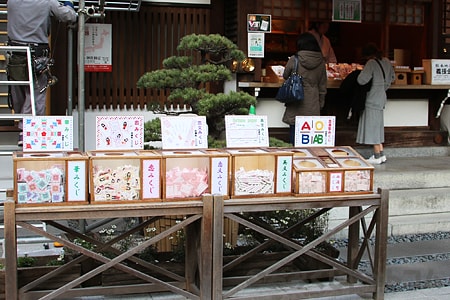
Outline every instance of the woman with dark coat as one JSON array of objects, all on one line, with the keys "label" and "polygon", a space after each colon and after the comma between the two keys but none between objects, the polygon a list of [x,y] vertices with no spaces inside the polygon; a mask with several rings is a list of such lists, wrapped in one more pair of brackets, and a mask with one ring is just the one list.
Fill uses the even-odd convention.
[{"label": "woman with dark coat", "polygon": [[[286,108],[282,119],[284,123],[290,125],[290,143],[294,144],[295,140],[295,116],[320,116],[320,110],[325,106],[325,96],[327,92],[327,79],[326,68],[320,46],[314,36],[307,32],[300,35],[297,44],[297,53],[299,60],[298,68],[297,72],[303,77],[304,93],[304,100],[292,103],[285,104]],[[295,65],[295,57],[291,56],[286,65],[283,76],[286,80],[292,72]]]}]

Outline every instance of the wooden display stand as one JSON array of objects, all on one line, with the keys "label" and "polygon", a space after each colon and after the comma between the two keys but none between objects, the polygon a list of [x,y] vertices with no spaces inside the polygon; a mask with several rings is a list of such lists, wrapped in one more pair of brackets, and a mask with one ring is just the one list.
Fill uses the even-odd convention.
[{"label": "wooden display stand", "polygon": [[[385,271],[388,210],[388,191],[382,191],[378,194],[328,197],[294,197],[223,200],[219,197],[214,197],[214,215],[220,217],[214,219],[214,236],[220,236],[223,225],[223,216],[264,235],[268,240],[225,264],[222,263],[223,249],[222,242],[218,239],[213,242],[213,261],[212,300],[235,299],[306,299],[354,294],[373,293],[373,299],[384,300]],[[303,243],[288,237],[306,223],[337,207],[346,207],[349,211],[349,218],[309,243]],[[262,224],[260,219],[250,217],[252,213],[268,211],[309,209],[318,208],[314,215],[283,231],[269,230],[267,224]],[[315,249],[319,244],[328,240],[343,229],[348,229],[348,249],[346,262],[342,263],[323,254]],[[291,250],[274,262],[263,258],[257,260],[262,263],[267,262],[258,271],[253,263],[252,274],[237,276],[229,276],[235,268],[246,269],[245,264],[258,254],[263,252],[275,242]],[[282,268],[301,256],[310,257],[328,266],[328,268],[311,271],[292,271],[288,266],[284,271]],[[366,275],[357,269],[363,255],[368,255],[372,265],[372,276]],[[368,238],[375,232],[375,248],[373,253]],[[321,282],[318,278],[327,278],[328,284]],[[359,243],[361,227],[363,240]],[[371,224],[366,227],[366,220]],[[295,284],[288,284],[292,280]],[[274,284],[278,287],[273,289]]]},{"label": "wooden display stand", "polygon": [[[50,210],[43,207],[19,207],[11,200],[5,201],[5,299],[44,299],[67,298],[94,295],[115,295],[135,293],[149,293],[165,291],[191,299],[203,300],[280,298],[293,299],[372,293],[374,299],[380,300],[384,298],[386,250],[388,218],[388,190],[374,194],[330,196],[326,197],[264,197],[226,200],[221,196],[204,196],[202,201],[194,201],[89,205],[55,206]],[[149,225],[153,217],[166,216],[184,215],[185,219],[135,247],[122,252],[94,238],[87,232],[78,232],[58,222],[62,220],[150,217],[116,239],[126,238],[134,231]],[[25,229],[63,244],[81,255],[57,269],[18,289],[16,225]],[[184,277],[138,258],[134,255],[182,228],[187,230]],[[268,238],[265,242],[223,265],[223,238],[224,218],[234,221],[260,233]],[[290,238],[290,233],[334,208],[349,208],[349,218],[309,243],[303,243]],[[310,209],[318,208],[315,214],[284,231],[280,232],[243,215],[257,212]],[[275,262],[267,260],[267,266],[252,275],[240,276],[228,276],[236,266],[244,266],[245,262],[257,253],[262,253],[271,243],[279,243],[291,251]],[[128,284],[124,285],[80,287],[81,283],[113,267],[142,280],[144,284]],[[99,262],[98,266],[54,290],[38,290],[40,284],[68,271],[74,265],[89,258]],[[340,262],[316,251],[315,246],[330,239],[343,229],[348,229],[347,262]],[[278,271],[284,266],[301,256],[311,257],[329,266],[329,268],[302,272]],[[50,226],[97,246],[93,251],[54,234],[33,226],[32,222],[37,220],[44,221]],[[365,274],[357,268],[364,254],[368,255],[372,265],[372,275]],[[316,278],[329,278],[330,289],[322,283],[314,284]],[[98,252],[104,250],[112,251],[116,256],[111,260]],[[272,283],[289,285],[286,289],[271,289]],[[368,239],[375,236],[374,253]],[[366,220],[371,222],[366,227]],[[289,286],[291,281],[296,283]]]}]

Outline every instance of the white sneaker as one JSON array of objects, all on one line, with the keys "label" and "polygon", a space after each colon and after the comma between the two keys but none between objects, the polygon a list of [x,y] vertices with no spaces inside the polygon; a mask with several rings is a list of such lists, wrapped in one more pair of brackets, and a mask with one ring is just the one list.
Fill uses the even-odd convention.
[{"label": "white sneaker", "polygon": [[379,158],[381,158],[381,162],[384,163],[387,161],[387,157],[384,155]]},{"label": "white sneaker", "polygon": [[373,154],[370,158],[366,159],[366,161],[370,164],[375,165],[379,165],[383,163],[381,162],[383,162],[381,157],[379,158],[375,158]]}]

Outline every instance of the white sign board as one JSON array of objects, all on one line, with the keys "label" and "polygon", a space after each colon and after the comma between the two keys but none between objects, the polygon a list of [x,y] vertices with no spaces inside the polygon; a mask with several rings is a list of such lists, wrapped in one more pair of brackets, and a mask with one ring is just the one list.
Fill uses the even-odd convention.
[{"label": "white sign board", "polygon": [[88,23],[85,26],[85,72],[112,72],[112,24]]},{"label": "white sign board", "polygon": [[248,57],[259,58],[263,58],[264,56],[265,35],[265,33],[257,32],[253,33],[249,32],[248,35]]},{"label": "white sign board", "polygon": [[207,139],[208,135],[208,129],[205,116],[165,116],[161,118],[162,149],[204,149],[208,148],[208,143]]},{"label": "white sign board", "polygon": [[328,146],[334,146],[335,140],[335,116],[297,116],[295,126],[295,147],[307,147],[315,146],[319,147]]},{"label": "white sign board", "polygon": [[226,136],[226,143],[227,147],[232,148],[255,147],[269,147],[269,139],[267,121],[267,116],[255,115],[229,115],[225,116]]},{"label": "white sign board", "polygon": [[96,116],[96,150],[124,150],[143,149],[144,133],[144,116]]},{"label": "white sign board", "polygon": [[72,116],[32,116],[23,118],[23,151],[73,151],[73,120]]}]

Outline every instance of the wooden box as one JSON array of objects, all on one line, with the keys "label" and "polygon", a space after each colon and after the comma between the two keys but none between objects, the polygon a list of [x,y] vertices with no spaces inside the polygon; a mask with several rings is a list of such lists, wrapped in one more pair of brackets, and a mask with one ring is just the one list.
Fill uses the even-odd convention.
[{"label": "wooden box", "polygon": [[292,154],[285,151],[279,151],[279,152],[256,148],[250,149],[227,149],[231,156],[231,197],[235,198],[261,196],[269,196],[286,195],[291,194],[291,180],[289,180],[291,175],[287,173],[282,173],[285,166],[288,170],[292,170]]},{"label": "wooden box", "polygon": [[423,83],[423,77],[424,71],[417,70],[413,70],[415,71],[411,71],[408,75],[409,75],[409,84],[414,85],[422,85]]},{"label": "wooden box", "polygon": [[327,171],[322,163],[319,159],[312,157],[294,157],[293,164],[294,176],[293,174],[294,190],[294,194],[300,196],[313,196],[324,195],[327,193],[328,175]]},{"label": "wooden box", "polygon": [[162,159],[163,201],[173,201],[200,200],[203,194],[207,194],[211,193],[211,155],[201,150],[161,150]]},{"label": "wooden box", "polygon": [[350,147],[341,146],[341,147],[312,148],[301,150],[307,155],[298,156],[294,156],[294,194],[300,196],[352,194],[373,193],[373,172],[374,168],[363,159],[355,150]]},{"label": "wooden box", "polygon": [[82,152],[16,152],[13,153],[14,175],[14,196],[15,202],[19,205],[52,205],[75,204],[88,204],[88,156]]},{"label": "wooden box", "polygon": [[[160,165],[161,157],[152,151],[147,152],[125,151],[89,151],[90,179],[90,199],[93,204],[113,202],[140,202],[145,200],[150,201],[161,201],[160,192],[160,177],[161,172]],[[151,192],[147,186],[144,193],[144,182],[147,184],[152,184],[152,188]],[[155,181],[150,182],[147,176],[153,176]],[[147,178],[143,181],[143,173]]]},{"label": "wooden box", "polygon": [[399,68],[401,69],[395,68],[395,80],[393,84],[398,85],[407,85],[408,83],[408,75],[410,72],[410,70],[409,69]]}]

